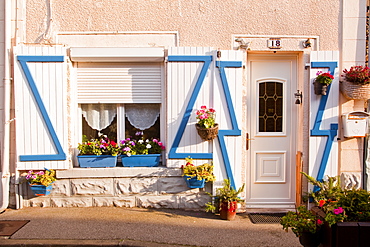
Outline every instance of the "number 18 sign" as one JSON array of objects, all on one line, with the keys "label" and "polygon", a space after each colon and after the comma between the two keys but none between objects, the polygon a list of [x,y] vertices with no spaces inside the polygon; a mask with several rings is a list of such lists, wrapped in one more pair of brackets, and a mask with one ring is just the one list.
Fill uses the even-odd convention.
[{"label": "number 18 sign", "polygon": [[268,41],[268,48],[273,49],[278,49],[282,48],[282,42],[280,38],[270,38]]}]

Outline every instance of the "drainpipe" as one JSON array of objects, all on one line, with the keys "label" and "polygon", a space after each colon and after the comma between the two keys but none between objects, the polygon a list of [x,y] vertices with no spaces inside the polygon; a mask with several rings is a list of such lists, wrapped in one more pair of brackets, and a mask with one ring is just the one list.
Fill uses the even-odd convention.
[{"label": "drainpipe", "polygon": [[0,174],[1,180],[1,187],[0,189],[2,200],[0,203],[0,213],[4,211],[9,205],[9,199],[10,165],[9,161],[10,153],[10,147],[9,149],[10,141],[10,91],[11,77],[10,68],[10,57],[11,41],[10,37],[11,27],[11,0],[3,0],[4,6],[4,52],[3,50],[4,58],[4,67],[3,90],[3,118],[4,122],[2,123],[3,133],[3,137],[1,151],[1,170]]}]

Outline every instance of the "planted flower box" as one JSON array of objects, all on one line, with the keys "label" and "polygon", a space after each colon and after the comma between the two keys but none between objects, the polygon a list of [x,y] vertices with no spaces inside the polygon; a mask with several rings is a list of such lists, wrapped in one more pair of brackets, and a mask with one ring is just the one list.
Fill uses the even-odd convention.
[{"label": "planted flower box", "polygon": [[159,166],[159,163],[161,154],[149,154],[145,155],[131,155],[129,156],[125,155],[121,155],[121,157],[122,163],[124,167],[155,167]]},{"label": "planted flower box", "polygon": [[79,164],[80,167],[84,168],[88,168],[115,167],[117,163],[117,156],[107,155],[79,155],[81,156],[77,156]]}]

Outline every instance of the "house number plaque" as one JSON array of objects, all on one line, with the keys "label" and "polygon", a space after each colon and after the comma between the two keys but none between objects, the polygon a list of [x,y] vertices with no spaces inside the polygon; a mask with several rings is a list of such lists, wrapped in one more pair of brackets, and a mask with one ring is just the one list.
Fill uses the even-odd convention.
[{"label": "house number plaque", "polygon": [[282,42],[280,38],[270,38],[268,41],[268,48],[273,49],[278,49],[282,48]]}]

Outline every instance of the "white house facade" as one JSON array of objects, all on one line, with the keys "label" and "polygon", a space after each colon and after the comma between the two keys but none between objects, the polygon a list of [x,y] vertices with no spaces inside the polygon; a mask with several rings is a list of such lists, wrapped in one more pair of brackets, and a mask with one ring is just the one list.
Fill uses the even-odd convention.
[{"label": "white house facade", "polygon": [[[302,203],[302,195],[311,189],[300,173],[305,172],[320,180],[328,176],[342,176],[345,186],[368,189],[367,174],[370,166],[367,162],[367,117],[363,117],[363,134],[347,134],[348,128],[353,128],[344,119],[349,116],[367,116],[367,99],[349,99],[341,93],[341,72],[355,65],[368,65],[368,45],[366,33],[369,2],[365,0],[285,1],[273,3],[269,1],[230,1],[205,0],[187,1],[59,0],[4,0],[0,8],[0,22],[3,27],[0,37],[1,48],[0,73],[3,79],[0,83],[1,188],[2,192],[1,209],[29,207],[82,207],[105,206],[199,209],[210,199],[206,192],[213,192],[228,178],[234,187],[246,186],[243,195],[246,209],[291,209]],[[103,133],[118,141],[131,137],[136,129],[161,140],[166,147],[160,157],[160,165],[153,167],[126,167],[119,157],[115,167],[81,167],[77,159],[79,143],[83,142],[83,136],[92,136]],[[191,189],[186,186],[181,169],[186,157],[191,157],[196,165],[212,161],[216,178],[215,183],[207,183],[204,189]],[[24,174],[31,170],[43,170],[44,168],[56,170],[57,180],[50,195],[35,197],[24,180]],[[203,105],[214,108],[219,129],[217,138],[205,142],[196,132],[196,111]],[[316,95],[313,82],[318,71],[330,72],[334,78],[325,95]]]}]

